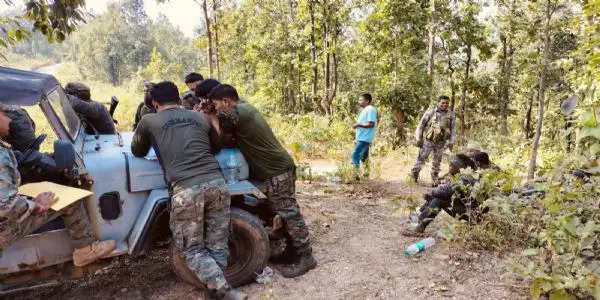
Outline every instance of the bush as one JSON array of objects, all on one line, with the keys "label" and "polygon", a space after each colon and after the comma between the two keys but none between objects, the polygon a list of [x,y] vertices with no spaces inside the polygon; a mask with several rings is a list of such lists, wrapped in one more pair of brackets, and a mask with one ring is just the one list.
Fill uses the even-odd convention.
[{"label": "bush", "polygon": [[580,158],[572,158],[549,172],[544,182],[540,182],[534,187],[544,192],[526,197],[515,191],[515,184],[521,180],[511,172],[482,172],[478,181],[471,191],[471,197],[482,204],[479,209],[489,209],[480,223],[470,223],[451,220],[446,230],[450,239],[471,249],[493,250],[502,253],[515,251],[519,253],[512,261],[513,271],[531,281],[531,295],[536,298],[543,294],[550,294],[551,298],[563,295],[571,295],[582,297],[593,295],[598,298],[600,290],[600,246],[598,241],[600,237],[600,190],[598,186],[600,178],[593,176],[587,184],[574,179],[567,171],[575,166],[582,164]]}]

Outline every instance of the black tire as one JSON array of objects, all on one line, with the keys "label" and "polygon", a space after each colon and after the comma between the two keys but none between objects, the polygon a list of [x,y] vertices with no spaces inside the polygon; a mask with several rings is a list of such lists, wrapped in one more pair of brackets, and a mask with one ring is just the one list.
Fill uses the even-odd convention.
[{"label": "black tire", "polygon": [[[268,235],[259,219],[253,215],[245,211],[238,208],[231,208],[231,220],[233,231],[229,239],[229,260],[225,275],[228,282],[232,287],[237,287],[251,282],[255,279],[257,274],[261,273],[267,263],[270,256],[270,251]],[[174,271],[182,280],[199,288],[206,288],[187,266],[174,245],[171,245],[171,258]]]}]

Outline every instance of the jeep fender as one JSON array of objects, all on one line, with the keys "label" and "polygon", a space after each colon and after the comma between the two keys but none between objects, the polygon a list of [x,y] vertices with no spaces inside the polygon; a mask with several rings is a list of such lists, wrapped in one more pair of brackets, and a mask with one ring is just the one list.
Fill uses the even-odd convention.
[{"label": "jeep fender", "polygon": [[152,191],[149,196],[140,212],[128,238],[129,248],[129,254],[135,257],[144,253],[144,247],[146,239],[149,238],[151,226],[156,219],[163,210],[167,209],[167,205],[169,200],[169,194],[167,189],[158,189]]}]

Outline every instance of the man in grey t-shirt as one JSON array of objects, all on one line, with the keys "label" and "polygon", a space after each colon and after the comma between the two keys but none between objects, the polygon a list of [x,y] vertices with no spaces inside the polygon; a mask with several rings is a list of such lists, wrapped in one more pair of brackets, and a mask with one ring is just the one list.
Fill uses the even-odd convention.
[{"label": "man in grey t-shirt", "polygon": [[147,155],[150,147],[154,146],[160,162],[165,171],[167,181],[172,191],[170,219],[170,226],[175,246],[190,269],[206,287],[210,296],[219,299],[247,299],[246,295],[233,289],[226,280],[224,274],[228,259],[228,243],[230,220],[230,197],[219,169],[219,165],[211,152],[210,136],[211,132],[210,124],[203,114],[183,109],[179,104],[179,91],[173,82],[164,81],[154,85],[151,91],[152,103],[157,112],[143,116],[137,127],[131,145],[132,154],[139,157]]}]

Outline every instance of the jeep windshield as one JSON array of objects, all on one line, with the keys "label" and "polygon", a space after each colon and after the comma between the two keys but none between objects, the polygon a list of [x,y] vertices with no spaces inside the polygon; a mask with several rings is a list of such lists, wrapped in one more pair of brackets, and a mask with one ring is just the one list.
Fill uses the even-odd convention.
[{"label": "jeep windshield", "polygon": [[76,113],[72,108],[66,96],[61,88],[57,88],[46,96],[56,115],[74,142],[77,137],[79,131],[81,122]]}]

